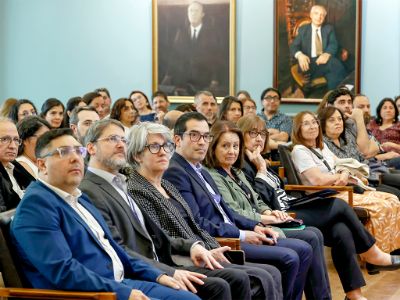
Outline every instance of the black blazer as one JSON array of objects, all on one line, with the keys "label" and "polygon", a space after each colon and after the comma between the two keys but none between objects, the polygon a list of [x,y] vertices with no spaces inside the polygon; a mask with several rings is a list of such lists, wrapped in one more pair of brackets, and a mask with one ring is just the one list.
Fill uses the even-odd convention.
[{"label": "black blazer", "polygon": [[[170,239],[149,216],[142,210],[146,228],[151,238],[145,233],[141,226],[132,215],[131,209],[125,201],[120,195],[107,181],[88,170],[79,188],[87,194],[93,203],[101,213],[110,229],[114,240],[126,250],[129,255],[143,259],[147,262],[152,264],[171,275],[175,272],[175,269],[169,266],[176,266],[172,258],[172,254],[189,255],[191,247],[194,241],[179,239]],[[154,260],[152,245],[153,241],[158,258],[161,264]]]},{"label": "black blazer", "polygon": [[[10,178],[4,166],[0,162],[0,171],[1,175],[0,180],[0,212],[13,209],[18,205],[21,199],[18,195],[12,188],[12,183]],[[35,178],[23,167],[17,161],[13,161],[14,169],[13,173],[15,178],[21,189],[25,190],[32,181],[35,181]]]}]

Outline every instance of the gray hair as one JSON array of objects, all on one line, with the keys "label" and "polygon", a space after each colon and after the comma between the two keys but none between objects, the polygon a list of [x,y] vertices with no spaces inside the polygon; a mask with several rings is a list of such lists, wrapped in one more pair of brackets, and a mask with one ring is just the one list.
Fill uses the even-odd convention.
[{"label": "gray hair", "polygon": [[114,125],[120,128],[124,131],[124,127],[123,127],[122,123],[117,120],[113,119],[102,119],[92,124],[89,129],[85,137],[84,142],[84,143],[86,147],[88,143],[92,143],[98,140],[98,139],[106,128],[110,125]]},{"label": "gray hair", "polygon": [[0,116],[0,123],[7,123],[7,122],[15,124],[13,120],[7,117]]},{"label": "gray hair", "polygon": [[164,137],[167,142],[172,142],[172,135],[170,131],[166,126],[156,123],[146,122],[142,122],[142,123],[132,126],[130,130],[129,139],[129,143],[127,152],[127,156],[128,163],[130,163],[134,168],[138,168],[138,163],[135,159],[136,156],[144,151],[147,144],[147,139],[149,134],[160,134]]},{"label": "gray hair", "polygon": [[198,104],[200,100],[200,96],[202,95],[209,96],[213,97],[215,101],[216,101],[213,94],[209,91],[203,90],[205,91],[199,91],[195,94],[194,99],[195,104]]}]

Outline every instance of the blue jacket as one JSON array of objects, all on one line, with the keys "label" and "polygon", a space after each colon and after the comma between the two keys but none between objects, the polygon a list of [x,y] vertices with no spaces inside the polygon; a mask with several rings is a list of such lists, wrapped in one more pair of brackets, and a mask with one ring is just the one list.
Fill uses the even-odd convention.
[{"label": "blue jacket", "polygon": [[[255,226],[258,222],[249,219],[240,215],[229,208],[221,197],[221,205],[226,214],[235,225],[229,224],[224,222],[223,216],[219,210],[205,184],[188,162],[178,153],[174,153],[170,161],[169,167],[164,174],[164,178],[174,184],[190,207],[197,223],[212,236],[219,237],[231,237],[238,238],[240,233],[238,229],[247,230],[253,230]],[[216,193],[220,193],[214,181],[208,172],[203,169],[202,174],[205,179],[211,186]]]},{"label": "blue jacket", "polygon": [[[118,299],[128,299],[132,288],[122,282],[118,282],[114,280],[113,268],[111,259],[102,247],[90,229],[71,206],[41,182],[33,182],[28,188],[23,199],[17,208],[15,216],[11,224],[11,234],[27,278],[34,288],[91,291],[103,291],[116,292]],[[155,282],[161,271],[140,260],[129,257],[119,245],[113,241],[111,234],[103,218],[85,195],[79,197],[79,202],[89,211],[98,222],[104,231],[107,238],[122,262],[126,278]]]}]

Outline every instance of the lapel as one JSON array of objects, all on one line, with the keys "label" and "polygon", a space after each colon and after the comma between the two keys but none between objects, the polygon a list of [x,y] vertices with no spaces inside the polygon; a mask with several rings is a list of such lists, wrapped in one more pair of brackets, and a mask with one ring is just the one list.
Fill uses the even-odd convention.
[{"label": "lapel", "polygon": [[97,185],[103,192],[111,197],[113,202],[114,200],[122,209],[134,228],[137,234],[138,233],[147,239],[149,238],[142,228],[141,223],[140,225],[133,216],[130,207],[117,191],[104,179],[88,170],[85,175],[85,179]]},{"label": "lapel", "polygon": [[[177,153],[175,153],[177,161],[190,176],[193,179],[198,183],[206,195],[208,196],[209,200],[218,212],[220,214],[219,208],[217,206],[212,195],[211,194],[208,190],[204,182],[203,181],[189,163],[181,156]],[[215,191],[217,192],[218,190],[213,181],[210,175],[203,168],[201,172],[205,179],[211,186],[214,190]]]},{"label": "lapel", "polygon": [[[245,193],[242,188],[240,188],[237,184],[231,177],[227,175],[225,178],[234,191],[243,195],[243,198],[244,196],[246,200],[247,198],[247,197]],[[243,178],[238,174],[239,179],[243,181]]]}]

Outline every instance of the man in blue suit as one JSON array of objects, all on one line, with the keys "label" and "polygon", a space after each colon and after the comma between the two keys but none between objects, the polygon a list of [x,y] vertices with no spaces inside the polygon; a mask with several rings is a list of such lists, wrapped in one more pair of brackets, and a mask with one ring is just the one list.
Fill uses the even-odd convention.
[{"label": "man in blue suit", "polygon": [[114,241],[105,221],[86,196],[81,193],[78,188],[83,176],[86,149],[78,143],[70,129],[58,129],[46,133],[38,139],[35,152],[39,169],[39,179],[29,186],[17,210],[11,225],[11,234],[27,278],[34,288],[91,291],[108,291],[117,293],[118,299],[148,299],[147,296],[162,299],[200,299],[192,293],[181,290],[178,282],[161,271],[138,259],[129,257],[119,245]]},{"label": "man in blue suit", "polygon": [[310,245],[300,240],[292,239],[278,239],[278,234],[271,229],[240,215],[232,210],[225,204],[211,175],[202,168],[201,164],[207,152],[211,138],[206,118],[198,112],[191,112],[183,115],[178,119],[174,129],[176,150],[170,161],[169,167],[164,174],[164,178],[174,184],[191,208],[196,221],[201,227],[213,236],[240,238],[242,250],[246,253],[246,261],[261,263],[267,263],[275,266],[281,271],[284,299],[301,299],[308,270],[313,256],[313,252]]},{"label": "man in blue suit", "polygon": [[327,80],[329,90],[336,88],[342,82],[346,75],[345,69],[340,60],[335,57],[338,50],[338,44],[333,26],[328,24],[323,24],[327,13],[325,8],[320,5],[314,5],[310,12],[311,24],[304,25],[299,28],[298,33],[294,40],[290,46],[290,52],[291,56],[297,59],[301,70],[309,80],[306,84],[310,84],[311,80],[317,77],[324,76]]}]

